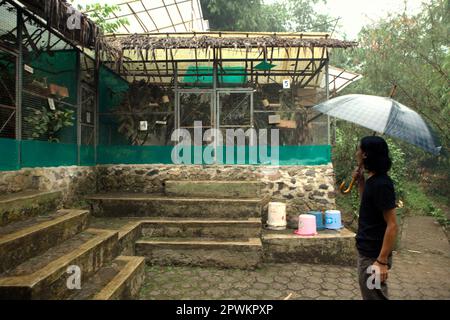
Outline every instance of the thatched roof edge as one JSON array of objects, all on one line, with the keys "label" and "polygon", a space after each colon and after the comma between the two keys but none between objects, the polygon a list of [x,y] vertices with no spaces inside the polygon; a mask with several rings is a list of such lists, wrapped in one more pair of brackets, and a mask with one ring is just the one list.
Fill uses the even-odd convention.
[{"label": "thatched roof edge", "polygon": [[122,50],[145,50],[168,49],[182,49],[233,48],[240,49],[282,47],[313,47],[336,48],[352,48],[358,46],[358,43],[353,41],[346,41],[325,37],[321,38],[287,37],[277,35],[269,36],[241,37],[243,36],[229,37],[222,37],[203,35],[184,36],[180,37],[174,36],[167,37],[135,34],[132,35],[114,38],[109,38],[111,45],[117,49]]},{"label": "thatched roof edge", "polygon": [[68,40],[82,47],[98,50],[102,49],[113,53],[115,49],[109,46],[107,41],[103,36],[103,31],[97,24],[88,18],[85,14],[81,14],[80,19],[80,29],[69,30],[67,22],[75,10],[67,0],[18,0],[30,11],[45,20],[48,24],[50,26],[62,34]]}]

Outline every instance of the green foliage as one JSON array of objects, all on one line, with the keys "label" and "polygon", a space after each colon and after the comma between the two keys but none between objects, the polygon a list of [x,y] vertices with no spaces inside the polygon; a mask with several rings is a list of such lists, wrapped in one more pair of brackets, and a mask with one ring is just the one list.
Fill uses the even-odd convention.
[{"label": "green foliage", "polygon": [[308,32],[314,31],[319,32],[330,32],[336,24],[331,17],[315,12],[314,5],[321,2],[326,4],[326,0],[279,0],[273,3],[267,4],[260,0],[201,0],[201,3],[204,17],[210,21],[210,30],[235,31],[283,32],[289,31]]},{"label": "green foliage", "polygon": [[89,17],[99,26],[100,26],[105,33],[114,33],[118,31],[120,27],[129,25],[129,21],[125,18],[121,18],[112,20],[107,20],[111,14],[116,13],[120,11],[120,7],[117,5],[107,5],[109,4],[102,5],[98,3],[94,3],[92,4],[88,4],[83,7],[82,5],[78,5],[78,10],[85,12],[89,12]]},{"label": "green foliage", "polygon": [[415,182],[406,182],[404,186],[405,192],[404,191],[405,206],[411,214],[420,215],[428,215],[434,217],[441,225],[446,226],[450,226],[450,222],[447,217],[443,209],[439,208],[435,203],[436,203],[435,199],[425,193],[423,189]]},{"label": "green foliage", "polygon": [[311,32],[331,32],[336,22],[329,16],[315,11],[314,6],[319,3],[327,4],[327,0],[288,0],[286,1],[281,1],[281,4],[288,13],[286,21],[287,21],[287,26],[286,31]]},{"label": "green foliage", "polygon": [[342,123],[343,124],[336,128],[336,143],[334,147],[332,152],[334,167],[335,168],[336,180],[339,182],[349,178],[353,170],[357,164],[355,159],[356,149],[360,140],[364,135],[363,131],[359,128],[352,124]]},{"label": "green foliage", "polygon": [[392,167],[390,171],[389,170],[389,175],[394,182],[396,194],[398,199],[403,197],[404,191],[404,182],[406,170],[406,166],[405,155],[401,148],[391,139],[387,138],[386,140],[388,144],[389,148],[390,157],[392,161]]},{"label": "green foliage", "polygon": [[433,203],[430,203],[429,210],[429,215],[430,215],[436,219],[441,225],[445,227],[450,226],[450,221],[445,214],[441,208],[437,208]]},{"label": "green foliage", "polygon": [[262,4],[260,0],[201,0],[201,3],[204,17],[209,20],[211,30],[236,31],[260,31],[259,28],[260,21],[259,20],[259,14],[262,9]]},{"label": "green foliage", "polygon": [[59,139],[57,137],[58,132],[65,127],[69,127],[74,125],[74,111],[69,109],[64,109],[52,111],[47,109],[45,106],[40,109],[30,108],[27,109],[32,113],[24,119],[28,126],[32,128],[31,136],[35,139],[46,138],[51,142],[59,142]]},{"label": "green foliage", "polygon": [[[405,206],[404,211],[416,214],[432,215],[443,224],[448,224],[442,209],[437,204],[445,204],[448,194],[449,158],[448,160],[450,113],[449,79],[450,69],[450,54],[448,38],[449,26],[449,0],[431,0],[429,4],[424,6],[420,13],[412,17],[405,14],[389,17],[365,28],[359,34],[360,47],[350,50],[333,50],[331,64],[358,72],[363,75],[363,79],[348,87],[340,94],[349,94],[353,93],[388,96],[394,83],[398,88],[395,99],[413,109],[423,116],[439,136],[444,149],[442,157],[435,157],[413,146],[398,140],[387,139],[393,162],[393,167],[389,173],[395,184],[398,198],[403,199]],[[355,164],[353,159],[356,140],[370,133],[351,124],[339,121],[337,131],[337,139],[333,154],[333,159],[338,183],[349,176]],[[346,208],[350,207],[356,212],[358,202],[355,189],[351,196],[338,197],[338,205],[341,201]]]},{"label": "green foliage", "polygon": [[448,151],[450,139],[450,93],[449,89],[450,65],[450,54],[448,36],[450,28],[449,17],[450,13],[448,0],[431,0],[429,5],[424,6],[419,14],[411,17],[404,14],[390,17],[375,24],[365,27],[359,34],[360,48],[350,51],[334,51],[331,63],[341,67],[347,67],[363,74],[364,78],[348,88],[343,94],[350,93],[357,93],[387,96],[394,83],[399,87],[394,98],[400,102],[410,107],[422,115],[439,135],[443,146]]}]

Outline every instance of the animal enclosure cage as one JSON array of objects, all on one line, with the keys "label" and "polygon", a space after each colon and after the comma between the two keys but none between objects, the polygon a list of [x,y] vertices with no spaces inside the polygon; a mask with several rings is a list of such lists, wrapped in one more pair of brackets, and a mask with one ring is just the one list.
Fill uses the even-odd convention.
[{"label": "animal enclosure cage", "polygon": [[[96,86],[93,74],[93,60],[30,12],[12,3],[3,1],[0,6],[1,27],[0,34],[0,72],[1,76],[0,87],[0,142],[3,152],[0,167],[4,169],[16,169],[26,167],[94,164],[95,129],[94,124],[96,107],[95,98]],[[92,114],[90,122],[85,118],[88,113]]]},{"label": "animal enclosure cage", "polygon": [[[91,22],[84,22],[92,32],[69,31],[64,26],[64,14],[58,19],[45,20],[45,15],[55,3],[38,0],[23,0],[27,5],[21,6],[15,1],[0,2],[0,147],[2,151],[0,170],[14,170],[26,167],[41,167],[71,165],[174,163],[171,154],[179,139],[172,136],[177,128],[195,136],[194,129],[201,123],[201,137],[210,129],[215,129],[223,135],[222,144],[214,144],[215,152],[232,142],[238,142],[233,135],[227,135],[229,131],[257,132],[268,129],[267,142],[271,142],[271,128],[279,131],[280,163],[288,165],[329,163],[331,156],[330,120],[326,117],[314,114],[311,107],[329,97],[329,49],[352,47],[354,43],[331,39],[325,34],[216,33],[176,33],[102,36]],[[201,151],[209,145],[208,141],[195,140],[193,147]],[[252,135],[247,133],[243,146],[247,155]],[[230,164],[242,164],[236,159],[232,159]],[[254,164],[265,163],[259,159]],[[243,164],[250,164],[247,157]]]},{"label": "animal enclosure cage", "polygon": [[[227,134],[230,130],[255,131],[269,130],[267,137],[270,145],[272,129],[278,130],[281,164],[320,164],[330,162],[331,124],[328,117],[314,113],[312,106],[329,98],[329,48],[351,46],[353,44],[330,39],[327,34],[277,34],[259,33],[209,32],[205,33],[194,33],[119,35],[110,37],[111,44],[121,50],[121,60],[105,59],[104,63],[129,83],[129,91],[119,108],[120,115],[112,113],[100,115],[100,127],[106,127],[105,131],[125,133],[107,142],[116,148],[121,144],[134,146],[144,154],[160,148],[167,149],[181,141],[171,135],[175,129],[182,130],[194,138],[195,128],[201,126],[200,136],[206,134],[209,129],[216,129],[222,136],[222,145],[237,143],[235,137]],[[198,147],[210,145],[212,140],[194,139],[193,144]],[[250,134],[246,134],[245,146],[250,145]],[[146,131],[139,127],[143,122]],[[118,159],[119,164],[127,159]]]}]

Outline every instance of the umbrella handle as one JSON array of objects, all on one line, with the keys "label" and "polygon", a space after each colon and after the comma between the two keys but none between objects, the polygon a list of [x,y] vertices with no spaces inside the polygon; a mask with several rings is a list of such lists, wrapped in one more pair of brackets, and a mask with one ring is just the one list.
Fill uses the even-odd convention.
[{"label": "umbrella handle", "polygon": [[398,85],[394,84],[391,90],[389,97],[392,99],[396,93],[397,87],[397,86]]},{"label": "umbrella handle", "polygon": [[339,188],[339,189],[342,194],[346,194],[350,193],[355,183],[356,179],[357,178],[352,178],[352,179],[347,189],[345,189],[345,180],[342,182]]},{"label": "umbrella handle", "polygon": [[[339,187],[339,189],[342,194],[346,194],[350,193],[357,179],[356,177],[353,177],[348,187],[345,190],[345,180],[343,181]],[[362,169],[360,168],[362,167],[358,166],[358,170]]]}]

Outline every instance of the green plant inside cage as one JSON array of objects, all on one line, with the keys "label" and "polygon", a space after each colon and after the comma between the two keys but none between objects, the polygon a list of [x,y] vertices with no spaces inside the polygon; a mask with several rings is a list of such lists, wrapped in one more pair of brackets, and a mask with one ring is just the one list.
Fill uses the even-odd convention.
[{"label": "green plant inside cage", "polygon": [[41,107],[40,109],[36,108],[28,108],[30,115],[25,118],[25,121],[31,129],[31,137],[34,139],[41,139],[46,138],[50,142],[60,142],[58,134],[63,128],[68,127],[72,127],[74,124],[74,111],[67,108],[62,108],[54,111],[50,110],[46,107]]}]

